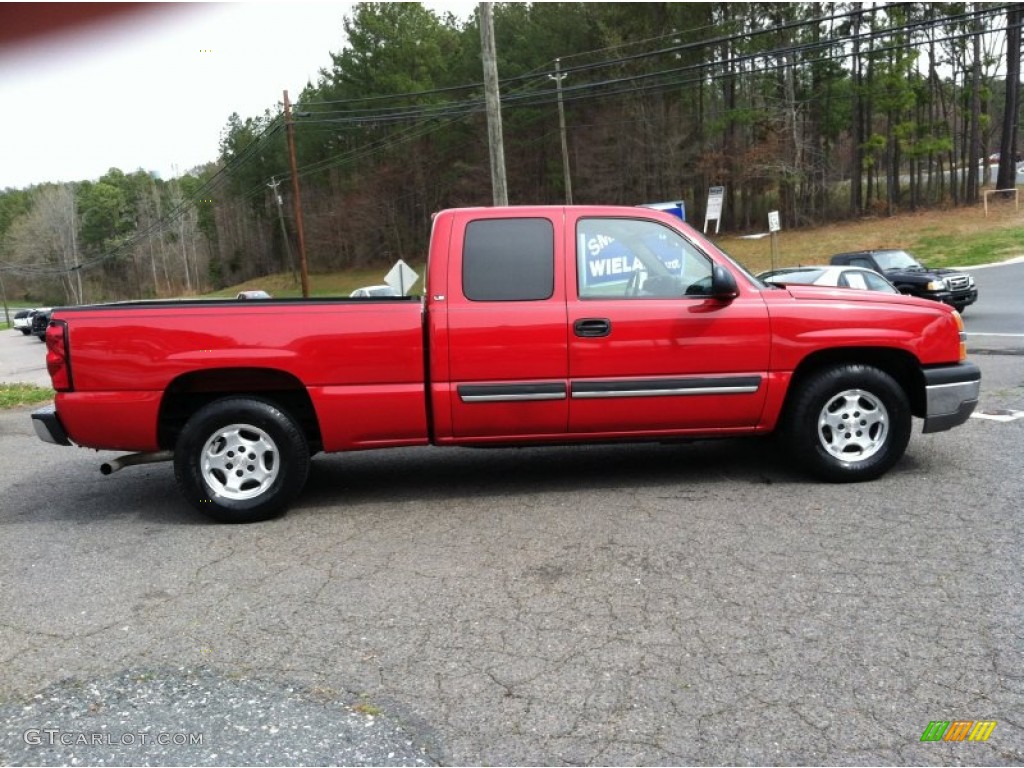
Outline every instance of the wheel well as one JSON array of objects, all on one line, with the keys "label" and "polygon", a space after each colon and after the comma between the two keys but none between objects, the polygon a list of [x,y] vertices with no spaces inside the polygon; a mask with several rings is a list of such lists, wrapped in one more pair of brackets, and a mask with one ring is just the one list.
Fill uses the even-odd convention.
[{"label": "wheel well", "polygon": [[317,416],[308,392],[300,380],[291,374],[274,369],[252,368],[228,368],[203,370],[182,375],[170,383],[163,396],[158,417],[158,443],[162,449],[173,449],[184,425],[195,412],[207,404],[227,396],[238,397],[252,396],[271,401],[296,420],[308,440],[311,454],[321,449],[322,443]]},{"label": "wheel well", "polygon": [[910,353],[897,349],[844,347],[816,352],[804,359],[796,368],[787,393],[787,405],[804,380],[815,372],[834,365],[855,364],[869,365],[888,373],[896,381],[906,394],[913,416],[923,417],[926,411],[924,378],[919,361]]}]

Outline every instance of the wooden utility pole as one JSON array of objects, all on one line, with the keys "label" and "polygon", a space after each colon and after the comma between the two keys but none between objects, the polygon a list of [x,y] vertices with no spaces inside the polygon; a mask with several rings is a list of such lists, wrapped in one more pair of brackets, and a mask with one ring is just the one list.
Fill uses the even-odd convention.
[{"label": "wooden utility pole", "polygon": [[571,179],[568,153],[566,128],[562,92],[562,80],[568,75],[560,73],[560,58],[555,58],[555,74],[548,77],[556,81],[558,110],[560,131],[566,204],[573,205]]},{"label": "wooden utility pole", "polygon": [[1022,26],[1024,22],[1024,3],[1014,3],[1006,9],[1007,17],[1007,30],[1006,79],[1003,130],[1000,145],[1000,159],[996,185],[997,189],[1014,189],[1016,182],[1016,169],[1018,162],[1018,130],[1020,115],[1020,105]]},{"label": "wooden utility pole", "polygon": [[271,183],[266,185],[272,189],[275,197],[279,215],[279,219],[283,243],[286,251],[288,262],[292,275],[293,281],[297,279],[295,260],[291,249],[283,213],[283,203],[281,195],[278,189],[281,182],[276,179],[276,177],[272,177]]},{"label": "wooden utility pole", "polygon": [[[971,74],[971,92],[969,134],[969,144],[967,152],[967,168],[965,202],[974,205],[979,199],[979,165],[982,160],[981,135],[981,40],[981,21],[976,15],[972,23],[972,40],[973,62]],[[977,2],[973,4],[975,13],[979,13],[981,6]]]},{"label": "wooden utility pole", "polygon": [[294,141],[294,124],[291,119],[291,112],[288,92],[286,89],[283,93],[284,101],[284,112],[288,143],[293,192],[293,202],[299,253],[300,277],[303,298],[309,298],[309,286],[307,260],[304,239],[304,231],[299,182]]},{"label": "wooden utility pole", "polygon": [[480,2],[479,6],[480,26],[485,92],[493,199],[495,206],[508,206],[508,198],[503,146],[500,100],[491,2]]},{"label": "wooden utility pole", "polygon": [[76,303],[80,305],[85,303],[77,243],[77,236],[76,234],[77,226],[75,214],[76,210],[75,195],[75,187],[73,183],[70,186],[71,191],[70,200],[70,230],[72,254],[74,262],[74,266],[72,269],[76,272],[78,293],[77,294]]},{"label": "wooden utility pole", "polygon": [[10,316],[7,299],[5,286],[3,281],[2,270],[0,270],[0,296],[2,296],[5,320],[6,323],[10,324]]}]

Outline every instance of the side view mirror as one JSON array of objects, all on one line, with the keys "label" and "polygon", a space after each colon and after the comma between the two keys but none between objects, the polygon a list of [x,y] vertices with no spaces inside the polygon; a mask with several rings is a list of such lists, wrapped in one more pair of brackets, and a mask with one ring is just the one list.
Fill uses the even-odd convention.
[{"label": "side view mirror", "polygon": [[736,297],[739,293],[736,281],[732,273],[721,265],[715,264],[712,272],[711,293],[714,298],[721,300],[728,300]]}]

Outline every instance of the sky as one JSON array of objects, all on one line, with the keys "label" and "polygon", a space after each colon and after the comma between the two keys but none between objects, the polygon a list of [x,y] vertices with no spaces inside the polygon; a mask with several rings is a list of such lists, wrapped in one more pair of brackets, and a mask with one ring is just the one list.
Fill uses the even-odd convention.
[{"label": "sky", "polygon": [[[351,14],[352,2],[271,2],[160,4],[67,34],[33,38],[0,47],[0,100],[5,118],[0,121],[0,188],[22,188],[44,182],[95,180],[114,166],[129,174],[141,168],[168,179],[217,158],[222,130],[233,111],[244,118],[256,116],[279,103],[286,88],[293,102],[309,80],[315,83],[320,69],[331,67],[330,53],[344,49],[343,17]],[[461,20],[470,17],[477,3],[466,0],[440,0],[423,4],[437,12],[450,11]],[[18,6],[0,5],[0,24]],[[33,9],[45,9],[45,4],[33,4]]]}]

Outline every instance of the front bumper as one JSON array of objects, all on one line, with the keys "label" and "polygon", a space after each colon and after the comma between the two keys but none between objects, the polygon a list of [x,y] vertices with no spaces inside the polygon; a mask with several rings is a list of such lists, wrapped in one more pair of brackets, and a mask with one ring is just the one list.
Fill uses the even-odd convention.
[{"label": "front bumper", "polygon": [[978,292],[976,288],[966,290],[961,290],[953,292],[947,291],[928,293],[921,293],[921,297],[937,301],[956,308],[960,308],[968,306],[977,300]]},{"label": "front bumper", "polygon": [[945,302],[957,308],[965,307],[973,303],[977,300],[978,290],[973,288],[965,291],[957,291],[950,294],[950,298]]},{"label": "front bumper", "polygon": [[38,437],[45,442],[66,446],[72,445],[53,405],[49,405],[32,412],[31,417],[34,429]]},{"label": "front bumper", "polygon": [[926,412],[923,433],[929,433],[947,430],[964,423],[970,416],[977,405],[980,392],[981,371],[974,363],[964,362],[958,364],[925,369]]}]

